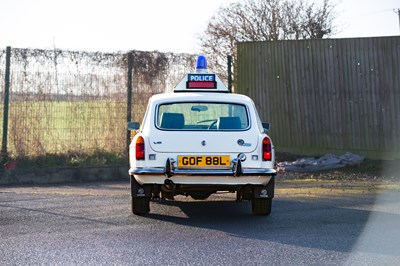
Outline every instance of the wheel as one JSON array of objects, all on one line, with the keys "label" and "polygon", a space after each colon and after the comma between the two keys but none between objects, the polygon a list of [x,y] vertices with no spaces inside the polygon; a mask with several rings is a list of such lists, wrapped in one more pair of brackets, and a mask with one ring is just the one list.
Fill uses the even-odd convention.
[{"label": "wheel", "polygon": [[205,200],[213,193],[207,192],[193,192],[189,194],[193,199],[198,200]]},{"label": "wheel", "polygon": [[132,210],[133,214],[140,215],[144,215],[149,213],[150,209],[150,198],[148,197],[132,197]]},{"label": "wheel", "polygon": [[266,198],[256,198],[252,199],[252,213],[255,215],[262,215],[266,216],[270,214],[271,212],[272,199]]}]

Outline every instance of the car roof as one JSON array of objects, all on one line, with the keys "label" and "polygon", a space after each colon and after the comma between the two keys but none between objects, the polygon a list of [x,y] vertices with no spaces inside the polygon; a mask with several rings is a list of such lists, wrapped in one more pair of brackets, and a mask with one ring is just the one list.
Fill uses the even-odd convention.
[{"label": "car roof", "polygon": [[248,104],[252,103],[252,100],[247,96],[241,94],[229,93],[204,92],[203,92],[182,92],[178,93],[169,93],[157,94],[151,97],[151,101],[156,103],[169,102],[178,102],[193,101],[197,102],[198,101],[205,102],[209,101],[214,102],[234,102]]}]

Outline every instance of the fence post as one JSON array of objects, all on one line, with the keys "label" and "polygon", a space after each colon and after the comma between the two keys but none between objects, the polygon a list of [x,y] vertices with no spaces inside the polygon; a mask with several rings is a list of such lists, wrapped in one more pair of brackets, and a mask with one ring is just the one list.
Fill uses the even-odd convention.
[{"label": "fence post", "polygon": [[[128,61],[127,78],[127,122],[131,122],[132,118],[132,92],[133,88],[132,81],[132,75],[133,71],[134,59],[133,52],[131,51],[126,55],[128,56],[127,61]],[[127,130],[127,139],[126,137],[127,145],[127,150],[129,150],[130,138],[130,132],[131,131]]]},{"label": "fence post", "polygon": [[233,56],[229,55],[227,57],[227,68],[228,74],[227,72],[228,76],[228,91],[231,92],[232,92],[232,81],[233,83],[232,76],[232,57]]},{"label": "fence post", "polygon": [[6,50],[6,58],[5,79],[4,96],[3,117],[3,129],[2,142],[1,159],[1,163],[4,164],[8,159],[7,143],[8,129],[8,122],[9,100],[10,78],[10,65],[11,51],[11,47],[7,45]]}]

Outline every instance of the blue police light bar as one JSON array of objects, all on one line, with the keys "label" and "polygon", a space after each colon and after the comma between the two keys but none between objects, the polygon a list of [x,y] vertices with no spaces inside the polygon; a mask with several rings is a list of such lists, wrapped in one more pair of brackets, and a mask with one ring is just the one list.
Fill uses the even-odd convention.
[{"label": "blue police light bar", "polygon": [[229,92],[228,88],[226,87],[217,75],[213,73],[209,73],[207,69],[207,61],[205,56],[199,55],[197,59],[196,69],[194,73],[190,73],[186,74],[182,80],[174,87],[174,92],[185,92],[189,91],[194,92]]},{"label": "blue police light bar", "polygon": [[207,68],[207,61],[205,56],[201,55],[199,55],[197,61],[196,70],[196,74],[188,74],[187,79],[186,88],[189,89],[215,89],[217,88],[217,84],[215,74],[209,74]]},{"label": "blue police light bar", "polygon": [[207,69],[207,61],[205,56],[199,55],[201,56],[198,56],[196,68],[196,70],[203,69]]}]

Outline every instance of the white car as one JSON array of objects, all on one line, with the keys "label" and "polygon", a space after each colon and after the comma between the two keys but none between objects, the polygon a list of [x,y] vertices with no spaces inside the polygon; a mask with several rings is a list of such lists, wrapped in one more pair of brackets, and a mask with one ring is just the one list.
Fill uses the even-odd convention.
[{"label": "white car", "polygon": [[158,94],[150,98],[142,124],[135,122],[128,123],[128,130],[137,130],[129,148],[132,207],[133,214],[143,215],[150,212],[150,199],[172,199],[177,195],[185,195],[197,200],[207,199],[211,194],[221,191],[236,192],[237,200],[252,200],[252,214],[267,215],[271,213],[271,203],[274,196],[275,160],[274,147],[270,137],[265,133],[270,124],[261,122],[253,101],[245,95],[229,93],[227,88],[216,75],[207,72],[207,65],[205,57],[199,56],[195,73],[187,74],[171,93]]}]

